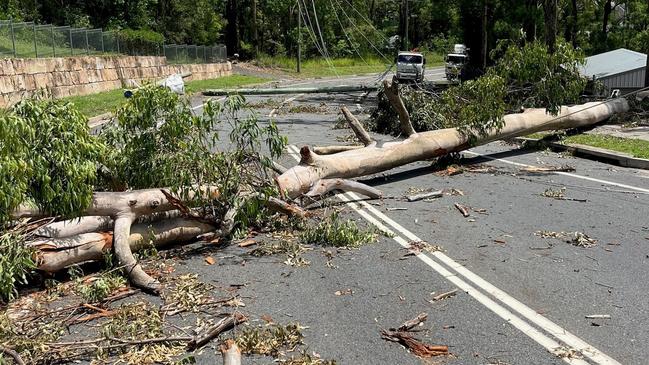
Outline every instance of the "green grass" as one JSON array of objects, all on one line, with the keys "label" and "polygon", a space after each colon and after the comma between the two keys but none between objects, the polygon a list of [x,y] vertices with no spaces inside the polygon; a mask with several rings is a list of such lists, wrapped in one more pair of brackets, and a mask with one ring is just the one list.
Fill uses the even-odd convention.
[{"label": "green grass", "polygon": [[63,99],[71,102],[76,105],[79,110],[85,115],[89,117],[95,116],[116,110],[126,99],[123,95],[123,89],[117,89],[111,91],[88,95],[68,97],[68,98]]},{"label": "green grass", "polygon": [[260,77],[241,75],[233,75],[214,79],[190,81],[186,85],[186,92],[191,93],[202,91],[208,89],[231,88],[246,85],[263,83],[270,81],[269,79]]},{"label": "green grass", "polygon": [[[296,71],[296,62],[295,58],[260,55],[254,62],[260,66],[276,68],[287,73],[304,77],[325,77],[330,76],[374,73],[383,72],[391,63],[381,58],[367,56],[364,61],[359,58],[340,58],[332,59],[330,64],[322,58],[302,60],[300,75]],[[435,67],[443,64],[443,56],[435,54],[427,54],[427,67]],[[333,69],[330,65],[333,64]]]},{"label": "green grass", "polygon": [[562,142],[567,144],[574,143],[626,153],[638,158],[642,158],[649,159],[649,141],[642,140],[638,139],[624,138],[605,135],[589,134],[582,134],[578,135],[575,135],[565,138]]},{"label": "green grass", "polygon": [[[291,74],[295,76],[310,77],[323,77],[341,75],[363,74],[383,72],[391,63],[381,58],[373,57],[365,57],[366,63],[359,58],[338,58],[330,60],[334,68],[326,61],[322,58],[302,60],[300,75],[296,71],[296,62],[295,58],[261,55],[254,60],[258,66],[275,68]],[[443,63],[443,57],[433,54],[427,56],[427,67],[433,67]]]},{"label": "green grass", "polygon": [[[110,91],[90,95],[69,97],[64,99],[75,104],[79,110],[87,116],[92,117],[106,113],[115,111],[118,107],[126,101],[122,88]],[[191,81],[186,84],[186,91],[189,93],[199,92],[206,89],[217,88],[227,88],[259,83],[268,81],[268,79],[257,77],[241,75],[233,75],[215,79]]]},{"label": "green grass", "polygon": [[[51,42],[42,42],[37,40],[36,47],[38,51],[38,57],[54,57],[55,55],[58,57],[68,57],[72,56],[70,47],[64,43],[62,44],[55,44],[53,49]],[[37,55],[33,39],[27,40],[15,38],[16,56],[22,58],[35,58]],[[4,56],[13,56],[13,44],[11,38],[6,34],[0,34],[0,54]],[[74,48],[74,56],[86,55],[86,49]],[[95,55],[102,54],[102,52],[91,49],[90,54]]]}]

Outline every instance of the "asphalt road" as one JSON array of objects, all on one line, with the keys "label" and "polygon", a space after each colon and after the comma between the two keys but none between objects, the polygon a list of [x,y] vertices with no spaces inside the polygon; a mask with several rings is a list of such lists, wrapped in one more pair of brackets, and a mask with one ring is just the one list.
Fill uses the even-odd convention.
[{"label": "asphalt road", "polygon": [[[215,254],[218,266],[205,266],[199,257],[186,259],[187,271],[198,272],[202,279],[223,286],[245,284],[239,291],[247,305],[246,311],[257,315],[268,314],[278,322],[296,321],[307,327],[304,331],[309,349],[341,364],[418,364],[423,362],[398,345],[381,339],[379,329],[393,327],[425,311],[430,317],[417,336],[429,343],[449,345],[454,357],[434,359],[436,364],[649,364],[649,219],[649,172],[619,167],[544,151],[526,150],[499,141],[464,153],[463,165],[479,170],[441,177],[425,160],[360,180],[385,192],[386,200],[342,204],[345,218],[392,231],[395,237],[381,237],[377,243],[335,253],[331,269],[320,247],[305,254],[311,265],[297,268],[284,265],[281,257],[253,258],[236,246]],[[372,96],[362,100],[355,94],[337,95],[285,95],[274,99],[297,105],[322,106],[320,113],[288,113],[284,110],[257,109],[262,120],[271,115],[291,144],[281,162],[288,166],[295,164],[296,145],[339,145],[350,130],[332,128],[339,106],[346,105],[362,118],[375,101]],[[409,188],[458,189],[464,195],[448,195],[432,201],[407,202],[403,197]],[[598,242],[591,248],[578,247],[560,239],[538,237],[536,231],[583,232]],[[376,75],[294,82],[290,85],[303,86],[345,84],[376,80]],[[442,247],[443,251],[407,257],[405,246],[420,240]],[[574,166],[574,173],[529,174],[520,170],[525,166]],[[565,188],[564,195],[575,200],[558,200],[543,196],[544,190]],[[431,303],[434,295],[458,288],[457,296]],[[456,202],[471,208],[471,215],[465,219],[454,206]],[[196,359],[202,364],[213,363],[214,353],[207,351]],[[332,202],[358,199],[352,193],[330,198]],[[440,69],[430,69],[428,78],[442,77]],[[608,315],[611,319],[588,319],[589,315]],[[335,292],[349,289],[353,294],[336,296]],[[376,135],[376,139],[389,140],[394,137]],[[249,97],[252,104],[265,98]],[[200,113],[200,100],[195,109]]]}]

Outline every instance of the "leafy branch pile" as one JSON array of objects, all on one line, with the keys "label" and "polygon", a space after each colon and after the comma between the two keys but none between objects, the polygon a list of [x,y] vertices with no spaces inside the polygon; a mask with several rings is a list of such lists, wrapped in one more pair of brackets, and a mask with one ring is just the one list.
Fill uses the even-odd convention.
[{"label": "leafy branch pile", "polygon": [[[91,134],[85,117],[70,103],[39,98],[25,100],[0,116],[0,243],[3,253],[0,263],[0,300],[6,301],[16,297],[16,284],[25,284],[34,269],[54,271],[89,260],[101,260],[114,247],[117,264],[128,272],[134,284],[156,292],[152,279],[141,269],[130,248],[148,248],[167,243],[190,240],[201,234],[211,233],[215,238],[227,239],[238,232],[269,224],[278,210],[289,205],[274,197],[279,195],[272,179],[271,159],[279,156],[286,142],[274,124],[259,125],[254,114],[245,112],[245,100],[239,96],[229,97],[224,104],[208,102],[200,116],[196,115],[188,102],[165,88],[149,85],[140,89],[116,114],[115,121],[96,136]],[[101,291],[99,287],[86,294],[92,296]],[[138,282],[134,275],[142,274]]]},{"label": "leafy branch pile", "polygon": [[[561,105],[577,102],[581,93],[586,85],[586,80],[578,73],[578,67],[583,61],[583,55],[567,43],[558,43],[556,53],[548,52],[547,47],[539,42],[533,42],[522,45],[508,41],[501,42],[491,56],[498,62],[479,78],[449,88],[438,94],[422,89],[419,85],[411,86],[405,85],[400,88],[400,95],[410,115],[410,120],[416,131],[423,131],[448,128],[458,128],[463,134],[475,137],[486,136],[489,130],[499,130],[503,125],[503,116],[507,113],[518,112],[523,108],[537,107],[546,109],[549,113],[556,115]],[[380,93],[378,107],[372,114],[375,131],[399,136],[401,130],[397,120],[397,114],[383,93]]]}]

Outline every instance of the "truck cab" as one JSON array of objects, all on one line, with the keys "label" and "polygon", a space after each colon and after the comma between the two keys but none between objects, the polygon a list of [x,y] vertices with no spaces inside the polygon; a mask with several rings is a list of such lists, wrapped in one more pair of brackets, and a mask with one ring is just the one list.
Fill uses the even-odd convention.
[{"label": "truck cab", "polygon": [[416,52],[409,52],[399,51],[396,61],[396,78],[400,81],[405,81],[424,82],[424,75],[426,60],[422,53]]},{"label": "truck cab", "polygon": [[445,56],[445,70],[446,78],[451,81],[455,80],[459,80],[463,69],[469,62],[468,48],[462,44],[455,44],[454,46],[453,53],[450,53]]}]

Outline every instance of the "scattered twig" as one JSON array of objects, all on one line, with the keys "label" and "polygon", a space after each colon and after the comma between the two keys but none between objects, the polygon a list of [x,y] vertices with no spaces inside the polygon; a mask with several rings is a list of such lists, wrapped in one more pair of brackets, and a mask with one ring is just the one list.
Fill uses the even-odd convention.
[{"label": "scattered twig", "polygon": [[413,202],[429,198],[438,198],[443,196],[443,190],[439,190],[437,191],[428,192],[420,194],[412,195],[406,197],[409,202]]},{"label": "scattered twig", "polygon": [[391,328],[390,327],[390,331],[409,331],[418,326],[422,323],[426,321],[428,316],[427,313],[420,313],[418,316],[405,322],[398,327],[397,329]]},{"label": "scattered twig", "polygon": [[6,346],[0,345],[0,352],[12,357],[17,365],[25,365],[25,363],[18,352]]},{"label": "scattered twig", "polygon": [[456,295],[458,291],[458,289],[453,289],[453,290],[446,292],[440,294],[433,297],[432,300],[433,301],[435,302],[438,301],[452,297]]},{"label": "scattered twig", "polygon": [[610,315],[604,314],[595,314],[591,315],[586,315],[585,318],[588,319],[610,319],[611,317]]},{"label": "scattered twig", "polygon": [[406,332],[397,331],[381,330],[381,336],[383,339],[401,344],[409,350],[415,355],[422,358],[428,358],[436,356],[449,355],[448,346],[442,345],[434,345],[426,344],[415,338]]},{"label": "scattered twig", "polygon": [[469,217],[470,215],[468,208],[458,203],[454,203],[454,205],[461,213],[464,217]]},{"label": "scattered twig", "polygon": [[247,321],[247,317],[239,313],[236,313],[231,316],[224,318],[215,325],[210,328],[202,335],[194,337],[187,345],[188,350],[193,350],[199,348],[203,346],[223,332],[228,330],[233,327],[239,324]]},{"label": "scattered twig", "polygon": [[542,167],[532,166],[521,168],[520,171],[526,173],[540,173],[563,172],[574,172],[576,168],[566,165],[558,167],[554,166]]}]

